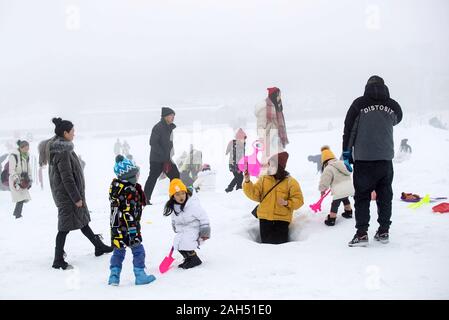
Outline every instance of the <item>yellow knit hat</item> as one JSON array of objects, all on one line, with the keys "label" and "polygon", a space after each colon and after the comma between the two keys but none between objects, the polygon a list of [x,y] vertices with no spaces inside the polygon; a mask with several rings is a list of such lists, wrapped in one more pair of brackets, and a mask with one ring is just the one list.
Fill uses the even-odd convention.
[{"label": "yellow knit hat", "polygon": [[321,164],[322,164],[326,161],[331,159],[335,159],[336,158],[334,154],[330,149],[329,146],[325,145],[326,146],[321,147]]},{"label": "yellow knit hat", "polygon": [[187,192],[187,188],[184,183],[180,179],[176,178],[172,180],[171,180],[169,188],[169,196],[171,197],[176,193],[182,191],[183,191]]}]

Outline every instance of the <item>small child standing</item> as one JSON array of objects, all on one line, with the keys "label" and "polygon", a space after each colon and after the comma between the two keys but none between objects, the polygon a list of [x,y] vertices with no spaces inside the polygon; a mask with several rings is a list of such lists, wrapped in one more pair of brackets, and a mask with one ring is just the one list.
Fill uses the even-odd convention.
[{"label": "small child standing", "polygon": [[319,185],[319,191],[323,195],[328,188],[331,188],[331,192],[333,196],[333,200],[329,214],[324,222],[327,226],[334,226],[336,220],[338,208],[342,201],[344,205],[344,212],[342,216],[347,219],[352,218],[352,208],[348,197],[354,195],[354,189],[351,177],[351,174],[347,169],[343,161],[337,160],[335,156],[328,146],[323,146],[321,149],[321,155],[322,173]]},{"label": "small child standing", "polygon": [[145,251],[142,242],[140,219],[141,221],[142,210],[146,203],[146,199],[141,186],[137,181],[139,177],[139,168],[133,161],[126,158],[121,155],[117,155],[114,170],[117,178],[112,181],[109,191],[109,198],[111,206],[111,216],[110,220],[112,244],[114,248],[110,263],[110,268],[111,272],[108,284],[118,286],[119,284],[122,267],[126,252],[126,247],[130,247],[134,257],[133,261],[135,278],[135,284],[140,285],[147,284],[157,279],[152,275],[145,274]]},{"label": "small child standing", "polygon": [[194,192],[188,189],[181,180],[176,178],[170,181],[169,194],[170,198],[166,204],[164,210],[164,216],[168,216],[172,214],[172,226],[175,233],[176,233],[173,246],[174,250],[178,250],[185,259],[179,266],[180,268],[187,269],[200,265],[202,262],[194,250],[199,247],[202,239],[204,241],[210,238],[210,226],[207,214],[201,206],[199,199]]},{"label": "small child standing", "polygon": [[216,172],[212,170],[209,164],[203,164],[202,169],[203,170],[198,173],[197,179],[193,182],[193,187],[197,192],[201,190],[206,191],[210,191],[215,190],[216,184]]}]

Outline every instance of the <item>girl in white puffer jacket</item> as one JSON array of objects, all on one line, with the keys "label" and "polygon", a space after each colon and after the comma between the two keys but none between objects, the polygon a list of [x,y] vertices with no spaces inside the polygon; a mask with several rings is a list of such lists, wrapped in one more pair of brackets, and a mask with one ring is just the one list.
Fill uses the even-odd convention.
[{"label": "girl in white puffer jacket", "polygon": [[189,190],[180,179],[174,179],[170,182],[169,193],[170,199],[166,204],[164,210],[164,216],[172,215],[172,223],[173,229],[176,233],[173,246],[174,250],[178,250],[184,258],[184,262],[178,266],[185,269],[192,268],[201,264],[202,262],[197,255],[195,251],[199,246],[201,242],[210,238],[210,226],[207,214],[201,206],[199,199],[193,190]]},{"label": "girl in white puffer jacket", "polygon": [[349,197],[354,195],[354,189],[351,174],[347,169],[343,161],[335,159],[335,156],[328,146],[323,146],[321,149],[321,155],[322,173],[319,185],[319,190],[323,196],[326,190],[330,188],[333,198],[333,203],[332,201],[330,212],[325,221],[325,224],[329,226],[334,226],[335,224],[338,208],[342,201],[344,205],[344,213],[341,214],[345,218],[352,218],[352,210]]}]

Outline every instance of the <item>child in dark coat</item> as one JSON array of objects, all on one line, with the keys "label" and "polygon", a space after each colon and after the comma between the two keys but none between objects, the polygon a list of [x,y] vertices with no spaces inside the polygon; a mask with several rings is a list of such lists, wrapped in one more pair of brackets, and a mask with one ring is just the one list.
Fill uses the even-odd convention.
[{"label": "child in dark coat", "polygon": [[145,274],[145,251],[142,242],[140,219],[141,221],[142,210],[146,203],[146,199],[141,186],[137,181],[139,176],[139,168],[133,161],[126,158],[121,155],[117,155],[114,170],[117,178],[112,181],[109,191],[109,196],[111,207],[111,216],[110,220],[111,232],[111,238],[114,249],[110,264],[110,268],[111,272],[108,284],[118,286],[119,284],[122,265],[126,252],[126,247],[130,247],[133,254],[134,273],[136,278],[135,283],[137,285],[147,284],[157,279],[152,275]]}]

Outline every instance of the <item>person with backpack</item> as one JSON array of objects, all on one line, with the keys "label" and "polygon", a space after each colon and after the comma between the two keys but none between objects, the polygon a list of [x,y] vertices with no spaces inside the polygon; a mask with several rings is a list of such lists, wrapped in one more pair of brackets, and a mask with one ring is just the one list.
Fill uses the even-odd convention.
[{"label": "person with backpack", "polygon": [[52,122],[55,124],[55,132],[56,136],[48,141],[48,146],[43,149],[48,151],[46,159],[42,159],[42,164],[49,163],[49,174],[50,186],[53,198],[58,209],[58,233],[56,237],[55,255],[52,267],[56,269],[62,268],[63,270],[72,268],[64,259],[65,254],[64,249],[66,238],[70,231],[80,229],[83,233],[95,247],[95,256],[99,256],[105,253],[113,252],[113,248],[104,244],[101,240],[100,235],[94,233],[89,225],[90,219],[89,210],[86,203],[85,190],[85,181],[83,171],[78,157],[74,150],[74,127],[73,122],[59,118],[53,118]]},{"label": "person with backpack", "polygon": [[[4,169],[3,168],[2,164],[9,156],[9,154],[7,153],[0,156],[0,171],[1,175],[0,186],[0,191],[9,191],[9,187],[8,178],[9,180],[8,172],[6,172],[10,169],[6,169],[6,165]],[[3,183],[3,172],[6,171],[4,175],[5,177],[5,183]]]},{"label": "person with backpack", "polygon": [[17,143],[18,148],[10,154],[8,162],[5,166],[5,169],[2,173],[2,181],[3,183],[7,181],[15,207],[13,214],[17,220],[22,217],[22,211],[24,203],[32,200],[28,190],[30,189],[32,184],[31,176],[31,168],[29,158],[29,143],[26,141],[18,140]]},{"label": "person with backpack", "polygon": [[243,186],[243,191],[248,198],[259,203],[256,214],[260,224],[260,235],[262,243],[277,244],[285,243],[289,241],[289,225],[292,221],[293,211],[299,209],[304,203],[303,195],[299,183],[285,170],[289,154],[285,151],[271,157],[268,161],[268,166],[267,175],[261,175],[256,183],[252,183],[248,171],[245,172],[245,180]]},{"label": "person with backpack", "polygon": [[239,128],[236,134],[234,139],[229,142],[225,154],[228,155],[229,153],[229,171],[233,174],[234,178],[231,181],[228,186],[225,190],[228,193],[234,190],[242,189],[243,173],[239,170],[238,166],[238,162],[245,156],[245,143],[247,137],[243,129]]},{"label": "person with backpack", "polygon": [[348,170],[352,171],[351,163],[354,164],[353,184],[355,189],[354,200],[356,227],[357,231],[353,238],[348,244],[351,247],[368,246],[368,232],[370,217],[370,206],[372,191],[376,191],[376,198],[379,227],[373,239],[382,243],[389,243],[389,229],[391,224],[393,191],[392,184],[394,174],[392,161],[394,153],[393,127],[402,121],[403,114],[400,105],[394,100],[390,98],[389,90],[381,77],[374,75],[369,78],[365,87],[364,95],[354,100],[347,113],[344,123],[344,130],[342,147],[343,151],[343,160]]}]

